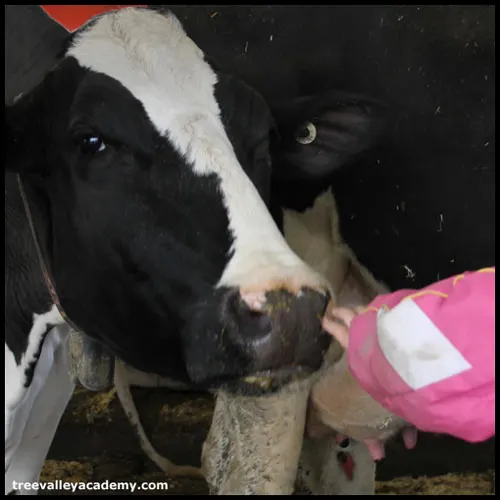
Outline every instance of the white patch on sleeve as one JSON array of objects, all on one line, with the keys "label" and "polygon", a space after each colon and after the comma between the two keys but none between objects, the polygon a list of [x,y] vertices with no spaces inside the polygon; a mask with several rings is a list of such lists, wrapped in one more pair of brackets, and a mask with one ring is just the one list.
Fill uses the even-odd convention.
[{"label": "white patch on sleeve", "polygon": [[417,390],[459,374],[471,368],[471,366],[467,361],[415,302],[411,300],[405,300],[388,312],[380,310],[378,321],[378,338],[381,349],[391,366],[413,390]]}]

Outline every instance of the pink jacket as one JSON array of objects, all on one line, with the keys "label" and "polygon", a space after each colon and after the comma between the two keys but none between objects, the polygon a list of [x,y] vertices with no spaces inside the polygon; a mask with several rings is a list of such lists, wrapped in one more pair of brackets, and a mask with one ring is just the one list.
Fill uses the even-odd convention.
[{"label": "pink jacket", "polygon": [[350,369],[365,391],[392,413],[399,416],[423,431],[449,434],[470,442],[480,442],[495,435],[495,267],[448,278],[418,291],[404,290],[378,297],[352,322],[349,334],[348,357]]}]

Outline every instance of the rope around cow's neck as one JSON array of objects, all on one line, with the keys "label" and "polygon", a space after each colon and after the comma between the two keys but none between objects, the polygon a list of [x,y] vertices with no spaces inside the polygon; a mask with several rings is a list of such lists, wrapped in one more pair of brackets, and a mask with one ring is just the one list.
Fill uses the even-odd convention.
[{"label": "rope around cow's neck", "polygon": [[41,268],[41,271],[51,298],[53,302],[56,306],[61,316],[68,325],[76,332],[83,333],[69,318],[62,307],[56,291],[55,286],[44,260],[40,245],[37,237],[32,215],[29,204],[20,174],[18,172],[17,179],[20,193],[23,203],[28,222]]}]

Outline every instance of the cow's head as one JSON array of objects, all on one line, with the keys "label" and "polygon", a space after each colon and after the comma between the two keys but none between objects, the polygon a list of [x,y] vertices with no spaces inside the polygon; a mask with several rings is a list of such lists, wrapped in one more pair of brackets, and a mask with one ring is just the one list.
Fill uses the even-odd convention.
[{"label": "cow's head", "polygon": [[[41,197],[49,214],[48,249],[56,285],[64,310],[90,336],[102,339],[118,356],[140,369],[168,376],[185,377],[204,386],[230,380],[260,381],[251,375],[268,373],[264,386],[286,380],[290,374],[318,369],[329,340],[320,323],[329,295],[326,283],[290,250],[268,211],[273,158],[281,166],[277,178],[290,166],[290,174],[319,168],[321,175],[349,159],[370,134],[371,114],[361,107],[332,98],[317,102],[313,114],[319,118],[315,128],[307,125],[291,134],[292,143],[287,143],[288,128],[281,137],[265,101],[253,89],[212,67],[172,14],[130,8],[97,17],[73,35],[58,64],[37,87],[5,109],[8,140],[7,166],[20,174]],[[287,124],[304,112],[301,102]]]}]

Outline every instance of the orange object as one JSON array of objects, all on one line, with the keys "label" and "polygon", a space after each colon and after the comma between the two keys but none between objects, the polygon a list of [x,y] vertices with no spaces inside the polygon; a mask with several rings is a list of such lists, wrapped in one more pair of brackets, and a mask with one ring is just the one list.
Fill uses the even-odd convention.
[{"label": "orange object", "polygon": [[39,6],[45,11],[45,13],[61,25],[66,29],[71,32],[76,30],[93,17],[97,15],[108,11],[121,9],[127,7],[145,7],[148,5],[43,5]]}]

